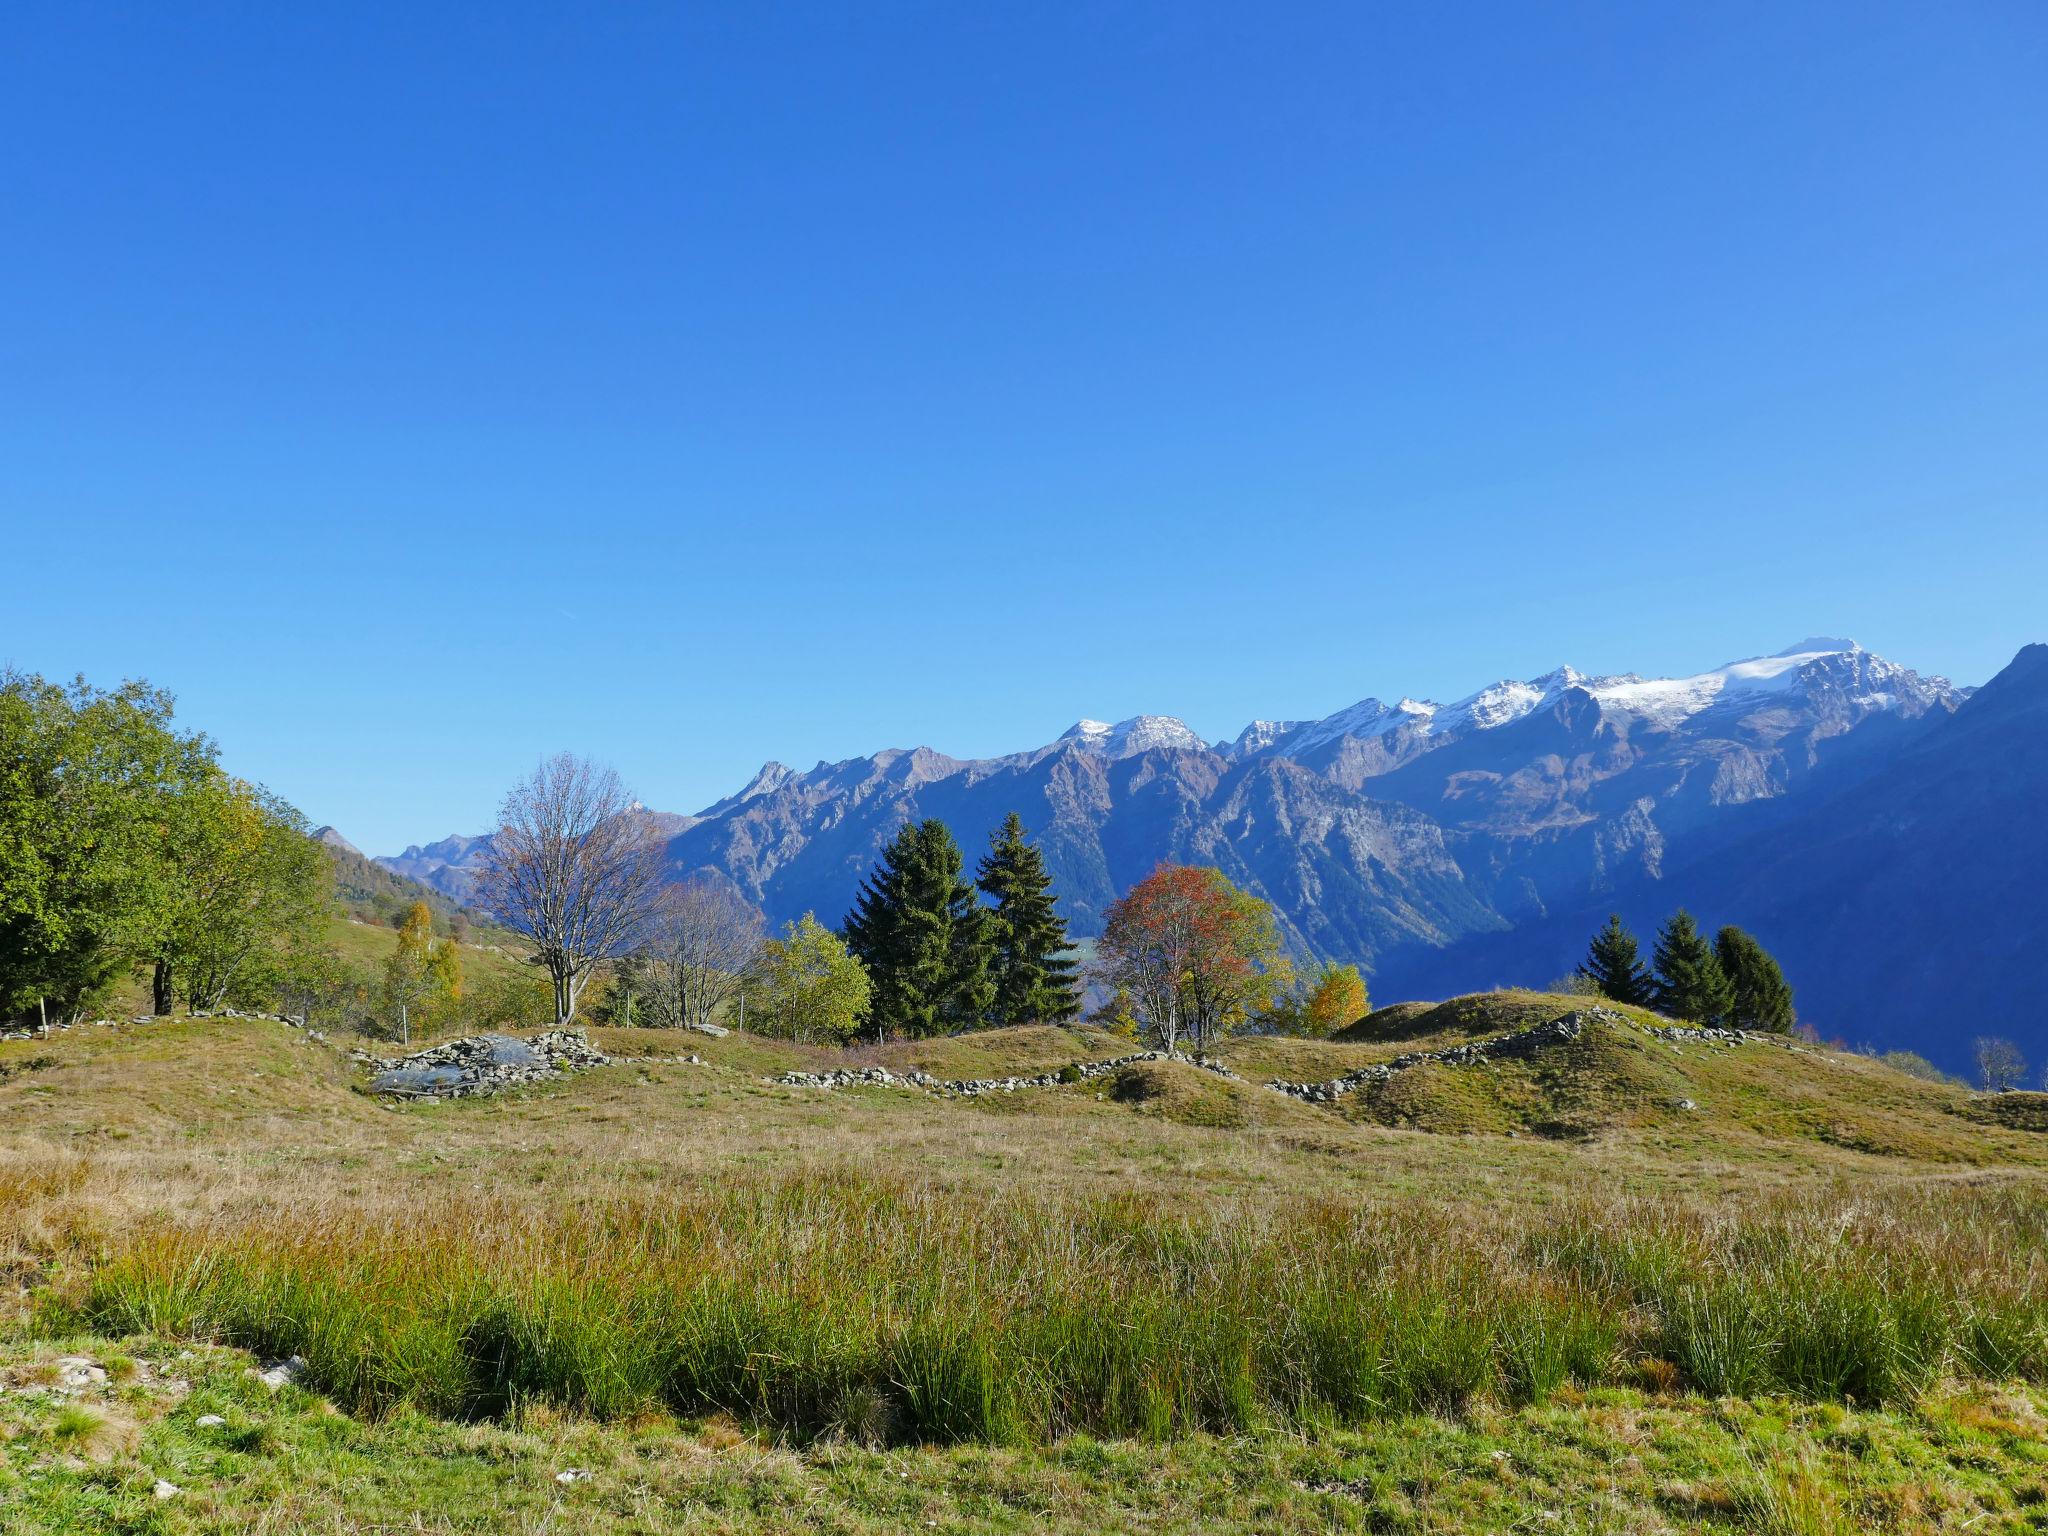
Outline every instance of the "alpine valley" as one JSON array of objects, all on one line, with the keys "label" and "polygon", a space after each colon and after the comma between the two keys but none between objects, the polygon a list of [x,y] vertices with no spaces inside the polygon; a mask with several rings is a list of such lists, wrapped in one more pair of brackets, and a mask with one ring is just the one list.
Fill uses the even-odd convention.
[{"label": "alpine valley", "polygon": [[[1074,934],[1096,935],[1106,906],[1163,860],[1211,864],[1276,906],[1289,945],[1302,955],[1359,961],[1380,997],[1439,996],[1502,984],[1544,985],[1568,971],[1604,914],[1618,910],[1643,934],[1681,903],[1710,926],[1732,921],[1754,930],[1787,965],[1802,1016],[1829,1036],[1915,1050],[1960,1068],[1977,1033],[2009,1034],[2033,1055],[2048,1049],[2023,960],[2048,944],[2048,646],[2030,645],[1989,684],[1974,691],[1889,661],[1847,640],[1818,638],[1682,679],[1582,675],[1567,666],[1530,681],[1500,681],[1452,704],[1367,699],[1318,721],[1255,721],[1234,739],[1210,743],[1177,719],[1145,715],[1111,725],[1085,719],[1050,744],[993,759],[960,760],[923,746],[797,770],[770,762],[742,790],[694,815],[659,818],[677,879],[708,871],[729,879],[777,924],[809,910],[836,924],[883,844],[906,818],[941,817],[973,855],[986,831],[1015,809],[1044,848]],[[460,899],[470,893],[488,836],[453,836],[378,862]]]}]

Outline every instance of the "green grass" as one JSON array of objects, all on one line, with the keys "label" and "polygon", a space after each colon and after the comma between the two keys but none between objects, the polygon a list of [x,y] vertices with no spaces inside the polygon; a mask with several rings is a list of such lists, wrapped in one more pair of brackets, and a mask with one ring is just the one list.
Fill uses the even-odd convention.
[{"label": "green grass", "polygon": [[153,1227],[126,1237],[47,1303],[53,1327],[191,1337],[309,1359],[320,1387],[354,1412],[497,1416],[530,1399],[609,1419],[660,1406],[679,1413],[724,1412],[767,1432],[879,1442],[1048,1441],[1073,1433],[1151,1436],[1461,1410],[1475,1398],[1536,1404],[1571,1380],[1618,1385],[1658,1361],[1705,1395],[1900,1402],[1943,1374],[2048,1380],[2048,1302],[2039,1291],[2048,1201],[2010,1193],[1758,1207],[1721,1226],[1634,1205],[1477,1229],[1424,1208],[1301,1208],[1283,1225],[1227,1212],[1199,1221],[1140,1200],[936,1199],[905,1184],[830,1178],[744,1181],[731,1190],[520,1219],[488,1203],[454,1201],[415,1221],[324,1221],[317,1229]]},{"label": "green grass", "polygon": [[[395,1108],[366,1095],[341,1051],[272,1024],[197,1020],[0,1046],[0,1263],[39,1294],[32,1330],[0,1302],[0,1529],[189,1531],[830,1529],[1327,1531],[2027,1530],[2048,1505],[2048,1191],[2039,1132],[1974,1114],[1980,1099],[1866,1059],[1766,1044],[1719,1050],[1614,1027],[1531,1061],[1406,1072],[1399,1122],[1364,1097],[1323,1108],[1268,1092],[1256,1073],[1305,1078],[1560,1013],[1559,999],[1500,993],[1461,1001],[1407,1042],[1232,1041],[1239,1083],[1170,1062],[1111,1078],[962,1102],[888,1087],[824,1093],[764,1081],[787,1067],[856,1058],[964,1076],[1047,1070],[1129,1048],[1087,1030],[1026,1030],[841,1053],[751,1037],[601,1030],[607,1049],[645,1059],[494,1099]],[[113,1379],[84,1394],[22,1392],[60,1351],[94,1354]],[[268,1394],[247,1364],[293,1352],[312,1361],[310,1389]]]}]

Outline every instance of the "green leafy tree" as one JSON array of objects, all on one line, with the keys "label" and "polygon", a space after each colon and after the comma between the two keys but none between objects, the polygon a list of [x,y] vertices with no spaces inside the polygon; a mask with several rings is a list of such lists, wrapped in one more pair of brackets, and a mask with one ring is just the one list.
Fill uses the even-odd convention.
[{"label": "green leafy tree", "polygon": [[1750,934],[1731,924],[1720,929],[1715,940],[1715,957],[1730,986],[1732,1000],[1728,1015],[1729,1022],[1738,1028],[1789,1034],[1796,1021],[1793,993],[1778,963]]},{"label": "green leafy tree", "polygon": [[328,907],[329,865],[298,812],[258,787],[214,773],[189,786],[168,815],[156,903],[156,964],[161,994],[174,976],[191,1007],[211,1010],[230,1000],[274,993],[290,938],[314,928]]},{"label": "green leafy tree", "polygon": [[944,822],[929,819],[903,825],[866,881],[843,927],[846,946],[864,965],[872,983],[871,1012],[878,1033],[920,1038],[979,1026],[986,1022],[991,1003],[987,918],[973,887],[963,879],[963,855]]},{"label": "green leafy tree", "polygon": [[1056,910],[1056,900],[1040,849],[1027,840],[1021,818],[1012,811],[990,839],[990,850],[977,867],[977,887],[992,902],[983,919],[988,941],[992,1020],[999,1025],[1063,1022],[1076,1016],[1081,1003],[1066,925]]},{"label": "green leafy tree", "polygon": [[1714,953],[1690,913],[1681,907],[1660,929],[1653,956],[1656,984],[1654,1006],[1663,1014],[1705,1025],[1717,1025],[1726,1020],[1733,1004],[1733,990]]},{"label": "green leafy tree", "polygon": [[431,910],[424,901],[415,901],[400,922],[393,951],[387,960],[383,980],[383,1002],[395,1019],[400,1040],[409,1041],[414,1023],[433,1024],[447,1018],[461,1004],[462,986],[459,950],[452,939],[434,941]]},{"label": "green leafy tree", "polygon": [[1633,934],[1625,927],[1619,914],[1611,914],[1605,927],[1594,935],[1586,960],[1576,969],[1576,975],[1589,982],[1600,995],[1619,1003],[1637,1006],[1649,1006],[1657,993],[1654,979],[1640,961],[1638,943]]},{"label": "green leafy tree", "polygon": [[326,864],[296,813],[273,796],[221,773],[211,741],[174,726],[170,695],[137,681],[103,692],[80,680],[65,688],[21,673],[0,677],[0,1010],[73,1012],[98,998],[138,961],[152,965],[154,1010],[170,1011],[178,978],[193,1005],[212,1008],[231,996],[274,996],[281,981],[287,939],[318,919],[326,893]]},{"label": "green leafy tree", "polygon": [[211,743],[173,728],[170,695],[135,681],[105,693],[79,680],[66,687],[27,673],[0,673],[0,1014],[67,1017],[100,1000],[148,945],[167,886],[161,878],[167,816],[187,787],[214,772]]},{"label": "green leafy tree", "polygon": [[871,992],[869,975],[862,963],[839,937],[807,914],[785,926],[782,936],[763,943],[758,964],[758,1004],[752,1016],[759,1031],[801,1041],[844,1044],[856,1038],[869,1014]]}]

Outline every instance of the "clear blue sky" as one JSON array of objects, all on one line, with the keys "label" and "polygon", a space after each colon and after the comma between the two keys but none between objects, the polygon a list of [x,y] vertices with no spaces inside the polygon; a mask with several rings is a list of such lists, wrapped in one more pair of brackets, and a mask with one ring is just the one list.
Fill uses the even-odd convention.
[{"label": "clear blue sky", "polygon": [[17,3],[0,35],[0,663],[165,684],[237,767],[375,851],[487,823],[504,784],[561,746],[613,760],[651,804],[695,810],[774,757],[801,765],[914,742],[974,756],[1046,741],[1077,717],[1175,712],[1209,734],[1402,692],[1446,698],[1554,666],[1681,673],[1832,632],[1972,683],[2048,630],[2048,18],[2041,4],[1419,5],[47,5]]}]

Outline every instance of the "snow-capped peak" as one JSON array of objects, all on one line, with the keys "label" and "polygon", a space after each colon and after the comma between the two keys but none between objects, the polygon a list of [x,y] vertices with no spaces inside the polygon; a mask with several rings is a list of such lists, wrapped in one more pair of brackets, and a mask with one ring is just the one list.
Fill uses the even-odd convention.
[{"label": "snow-capped peak", "polygon": [[1809,657],[1818,655],[1860,652],[1863,648],[1853,639],[1822,637],[1810,637],[1773,654],[1777,657]]},{"label": "snow-capped peak", "polygon": [[1206,750],[1209,743],[1178,718],[1155,715],[1139,715],[1114,724],[1088,719],[1080,720],[1059,738],[1059,743],[1074,744],[1118,759],[1154,749],[1178,750]]},{"label": "snow-capped peak", "polygon": [[1633,673],[1593,678],[1566,665],[1530,680],[1504,679],[1446,706],[1404,697],[1390,708],[1372,697],[1319,721],[1285,723],[1255,722],[1237,741],[1241,753],[1275,752],[1298,758],[1336,740],[1386,735],[1400,728],[1429,738],[1502,728],[1554,704],[1571,689],[1590,693],[1604,709],[1668,729],[1707,708],[1773,692],[1796,693],[1815,687],[1855,711],[1890,708],[1909,696],[1917,705],[1952,689],[1940,679],[1923,679],[1862,649],[1854,640],[1814,636],[1773,655],[1737,661],[1691,677],[1649,680]]},{"label": "snow-capped peak", "polygon": [[1435,731],[1460,727],[1491,729],[1506,725],[1556,701],[1566,689],[1586,682],[1574,668],[1564,666],[1533,680],[1503,680],[1434,713],[1430,724]]}]

